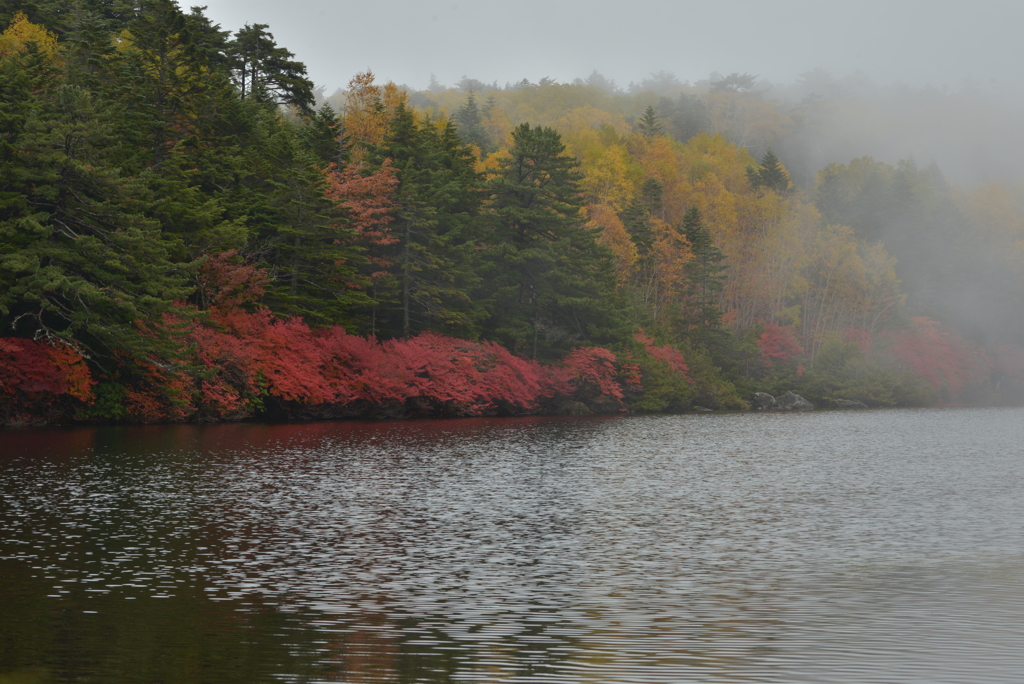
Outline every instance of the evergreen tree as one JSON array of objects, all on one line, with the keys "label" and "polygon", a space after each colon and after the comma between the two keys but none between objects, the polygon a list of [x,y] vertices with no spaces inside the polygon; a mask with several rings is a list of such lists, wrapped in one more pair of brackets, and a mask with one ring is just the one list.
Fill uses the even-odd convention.
[{"label": "evergreen tree", "polygon": [[669,293],[663,282],[655,251],[654,221],[662,210],[662,185],[655,178],[648,178],[642,185],[639,192],[624,211],[620,213],[620,217],[637,251],[637,259],[632,268],[625,287],[629,300],[628,304],[632,322],[636,325],[651,329],[657,328],[659,324],[659,315]]},{"label": "evergreen tree", "polygon": [[685,281],[682,294],[682,306],[678,323],[679,329],[690,339],[705,347],[712,348],[716,347],[724,335],[721,323],[722,313],[716,305],[724,286],[725,275],[724,256],[718,247],[714,245],[709,232],[705,226],[699,209],[692,207],[684,214],[683,233],[690,247],[691,257],[685,267]]},{"label": "evergreen tree", "polygon": [[770,147],[762,158],[760,167],[748,166],[747,175],[753,189],[764,188],[783,195],[790,190],[791,182],[788,174]]},{"label": "evergreen tree", "polygon": [[210,67],[219,71],[228,72],[230,68],[231,60],[229,47],[231,32],[227,30],[222,30],[219,24],[215,24],[203,14],[206,6],[192,6],[188,16],[192,41],[197,50],[201,51],[202,58]]},{"label": "evergreen tree", "polygon": [[333,163],[338,163],[342,133],[342,124],[335,111],[329,104],[324,104],[298,130],[299,137],[303,141],[305,149],[317,159],[324,166]]},{"label": "evergreen tree", "polygon": [[288,50],[277,45],[272,34],[266,30],[269,25],[261,24],[246,24],[229,44],[229,61],[234,79],[242,98],[253,97],[277,104],[292,105],[307,113],[311,111],[315,101],[312,82],[306,77],[306,67],[300,62],[293,60],[294,54]]},{"label": "evergreen tree", "polygon": [[641,259],[649,255],[654,243],[654,234],[652,230],[652,218],[662,209],[662,186],[655,178],[647,178],[641,186],[640,191],[620,214],[620,218],[629,233]]},{"label": "evergreen tree", "polygon": [[325,197],[326,182],[321,160],[305,149],[296,126],[265,110],[260,114],[265,118],[259,127],[272,132],[265,140],[257,140],[246,152],[254,174],[247,180],[250,223],[249,256],[267,267],[272,279],[267,289],[265,300],[275,312],[305,318],[309,323],[318,325],[337,324],[353,325],[354,311],[370,302],[365,290],[366,280],[360,269],[365,258],[354,243],[354,232],[347,227],[343,212],[337,204]]},{"label": "evergreen tree", "polygon": [[194,41],[195,17],[183,14],[173,0],[151,0],[144,4],[129,25],[127,32],[120,35],[116,66],[121,71],[117,75],[118,85],[106,96],[119,99],[124,110],[118,134],[141,150],[149,146],[152,156],[147,160],[135,160],[138,167],[151,164],[159,169],[175,144],[188,135],[196,135],[199,119],[216,111],[210,105],[218,87],[224,85],[223,76],[216,72],[212,73],[207,59],[210,53]]},{"label": "evergreen tree", "polygon": [[643,115],[638,121],[636,125],[637,130],[645,137],[652,137],[660,134],[662,130],[661,124],[653,106],[648,105]]},{"label": "evergreen tree", "polygon": [[[0,323],[15,335],[63,340],[89,353],[98,361],[116,356],[119,363],[153,363],[165,367],[183,354],[170,326],[161,328],[161,314],[183,311],[172,306],[174,300],[187,298],[189,265],[172,261],[172,246],[160,232],[158,223],[144,217],[147,195],[145,186],[107,163],[105,151],[114,147],[107,113],[89,92],[79,86],[61,84],[50,89],[47,96],[33,98],[32,115],[17,122],[18,100],[31,95],[17,86],[30,80],[16,76],[12,82],[4,78],[3,101],[6,141],[21,151],[15,159],[4,159],[0,198],[4,198],[0,222]],[[6,76],[12,67],[10,58],[1,64]],[[143,321],[152,329],[144,332]]]},{"label": "evergreen tree", "polygon": [[686,142],[700,133],[714,129],[708,118],[708,111],[698,96],[682,93],[675,105],[667,104],[665,109],[671,112],[668,124],[669,131],[679,142]]},{"label": "evergreen tree", "polygon": [[436,78],[435,74],[431,73],[427,90],[435,94],[444,92],[447,88],[439,82]]},{"label": "evergreen tree", "polygon": [[608,342],[621,333],[618,309],[614,305],[615,280],[610,252],[596,243],[594,234],[582,226],[578,163],[565,153],[559,134],[551,128],[533,128],[524,123],[512,132],[512,148],[489,183],[491,198],[489,209],[494,222],[489,248],[491,271],[487,280],[491,310],[489,332],[515,351],[536,357],[549,357],[586,342]]},{"label": "evergreen tree", "polygon": [[475,144],[483,153],[489,151],[489,145],[486,134],[482,124],[482,115],[477,105],[473,91],[470,91],[465,104],[461,107],[456,115],[455,119],[458,124],[458,130],[461,137],[466,143]]},{"label": "evergreen tree", "polygon": [[477,223],[481,198],[479,177],[474,168],[474,156],[462,142],[452,121],[419,123],[403,102],[395,110],[385,144],[374,155],[378,162],[389,159],[398,173],[397,214],[392,229],[397,241],[386,254],[392,265],[388,281],[378,284],[379,312],[375,317],[385,334],[405,337],[426,330],[469,335],[474,334],[480,313],[470,294],[477,277],[475,271],[476,251],[472,238]]},{"label": "evergreen tree", "polygon": [[0,27],[6,27],[18,11],[25,12],[31,22],[45,26],[64,40],[74,24],[87,16],[99,21],[107,33],[115,33],[123,29],[134,16],[139,4],[134,0],[76,0],[72,3],[65,0],[4,0],[0,5]]}]

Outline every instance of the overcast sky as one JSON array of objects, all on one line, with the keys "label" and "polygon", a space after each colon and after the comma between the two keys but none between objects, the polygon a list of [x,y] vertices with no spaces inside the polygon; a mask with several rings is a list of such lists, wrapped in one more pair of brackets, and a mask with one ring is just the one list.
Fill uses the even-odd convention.
[{"label": "overcast sky", "polygon": [[1024,90],[1024,1],[872,0],[831,1],[827,0],[636,0],[629,2],[553,0],[454,0],[197,0],[208,4],[207,16],[231,31],[247,23],[267,23],[278,42],[305,63],[314,82],[332,92],[357,72],[371,68],[380,79],[425,89],[432,72],[442,84],[451,85],[464,75],[489,83],[504,83],[547,76],[563,82],[588,75],[595,69],[623,86],[661,70],[673,71],[683,81],[705,80],[711,72],[750,72],[777,83],[785,83],[818,66],[840,77],[859,71],[878,84],[901,83],[957,88],[968,79],[1015,91]]}]

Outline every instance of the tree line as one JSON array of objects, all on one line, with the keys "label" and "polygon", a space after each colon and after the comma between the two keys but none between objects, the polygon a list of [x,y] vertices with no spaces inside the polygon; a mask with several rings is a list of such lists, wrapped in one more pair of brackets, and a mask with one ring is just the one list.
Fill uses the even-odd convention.
[{"label": "tree line", "polygon": [[[823,400],[853,394],[882,405],[957,399],[964,388],[1009,387],[1020,378],[1012,331],[986,347],[907,307],[892,258],[856,212],[854,165],[824,169],[814,197],[792,186],[782,162],[770,150],[758,160],[725,135],[703,132],[674,138],[652,105],[632,118],[572,100],[585,85],[513,89],[479,107],[472,92],[452,109],[416,106],[417,95],[358,73],[346,90],[321,102],[301,63],[261,24],[225,32],[195,7],[186,14],[173,0],[127,3],[93,1],[4,3],[0,41],[0,386],[6,424],[68,420],[221,420],[263,415],[294,417],[506,414],[584,410],[684,410],[694,405],[738,409],[753,388],[804,387]],[[557,115],[528,118],[517,96]],[[989,365],[967,363],[982,347]]]}]

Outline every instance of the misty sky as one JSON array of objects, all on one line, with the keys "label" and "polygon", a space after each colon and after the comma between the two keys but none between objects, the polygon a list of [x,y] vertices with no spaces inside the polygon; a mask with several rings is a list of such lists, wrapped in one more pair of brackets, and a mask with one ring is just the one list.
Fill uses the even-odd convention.
[{"label": "misty sky", "polygon": [[370,68],[382,79],[425,89],[431,73],[448,86],[465,75],[486,82],[538,81],[544,75],[563,82],[588,75],[595,69],[623,86],[661,70],[673,71],[681,80],[695,82],[712,73],[750,72],[777,83],[788,83],[816,66],[842,77],[859,71],[878,84],[901,83],[959,88],[967,79],[1017,92],[1024,90],[1024,39],[1024,3],[1019,0],[952,2],[945,0],[796,0],[722,1],[636,0],[632,2],[545,0],[501,2],[494,0],[290,0],[201,0],[208,5],[207,15],[227,29],[235,30],[246,23],[266,23],[277,40],[307,65],[312,79],[329,93],[345,85],[352,74]]}]

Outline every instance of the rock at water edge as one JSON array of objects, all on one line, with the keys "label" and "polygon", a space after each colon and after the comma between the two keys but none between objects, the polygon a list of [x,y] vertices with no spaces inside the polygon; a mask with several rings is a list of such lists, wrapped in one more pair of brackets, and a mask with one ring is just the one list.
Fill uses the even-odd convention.
[{"label": "rock at water edge", "polygon": [[789,391],[775,399],[779,409],[786,410],[813,410],[814,406],[804,398],[791,391]]}]

